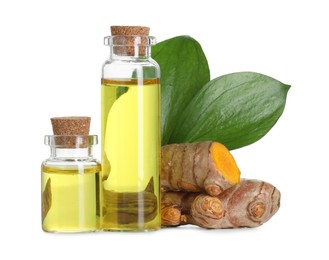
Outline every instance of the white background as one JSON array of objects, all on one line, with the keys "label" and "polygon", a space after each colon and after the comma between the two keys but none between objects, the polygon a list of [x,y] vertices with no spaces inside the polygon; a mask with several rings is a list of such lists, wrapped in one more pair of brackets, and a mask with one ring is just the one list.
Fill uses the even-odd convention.
[{"label": "white background", "polygon": [[[258,259],[328,259],[328,234],[329,230],[328,189],[329,172],[328,167],[328,110],[329,42],[328,38],[329,10],[324,1],[234,1],[170,1],[131,1],[69,1],[5,0],[0,2],[0,136],[1,140],[0,191],[0,234],[1,240],[0,259],[38,258],[47,259],[119,259],[128,257],[136,259]],[[91,133],[100,135],[100,88],[101,66],[108,56],[108,49],[103,44],[103,37],[109,35],[110,25],[146,25],[151,27],[151,33],[160,41],[179,35],[190,35],[200,42],[208,59],[212,78],[228,73],[240,71],[253,71],[266,74],[292,86],[288,94],[287,104],[283,115],[273,129],[259,142],[233,152],[242,172],[242,177],[263,179],[274,184],[282,193],[281,209],[267,224],[255,229],[223,230],[205,230],[191,226],[169,229],[148,233],[103,233],[70,235],[48,234],[41,231],[40,206],[40,162],[49,156],[49,150],[43,143],[43,135],[52,133],[49,118],[55,116],[92,115]]]}]

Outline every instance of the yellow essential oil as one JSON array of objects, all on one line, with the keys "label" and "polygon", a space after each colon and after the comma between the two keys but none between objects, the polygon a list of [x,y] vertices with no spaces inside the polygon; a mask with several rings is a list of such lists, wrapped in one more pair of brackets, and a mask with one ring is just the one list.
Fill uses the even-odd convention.
[{"label": "yellow essential oil", "polygon": [[160,159],[160,110],[160,86],[158,78],[141,80],[133,79],[102,79],[102,164],[103,212],[102,227],[106,230],[155,230],[160,228],[160,192],[159,181]]},{"label": "yellow essential oil", "polygon": [[82,164],[77,166],[42,166],[42,227],[44,231],[53,232],[75,232],[94,231],[99,229],[100,213],[99,195],[100,175],[101,168],[99,164],[92,166],[85,166]]}]

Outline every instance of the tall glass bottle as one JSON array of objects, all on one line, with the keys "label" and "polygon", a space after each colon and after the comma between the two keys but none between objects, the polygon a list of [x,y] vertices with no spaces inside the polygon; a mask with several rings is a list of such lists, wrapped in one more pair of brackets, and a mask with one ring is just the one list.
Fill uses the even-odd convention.
[{"label": "tall glass bottle", "polygon": [[159,182],[160,160],[160,82],[160,70],[158,65],[151,57],[151,45],[155,44],[155,38],[148,36],[149,27],[115,26],[111,28],[112,36],[105,37],[105,44],[110,47],[110,57],[103,66],[102,79],[102,168],[103,206],[102,229],[107,230],[136,231],[155,230],[159,229],[161,224],[160,215],[160,187]]}]

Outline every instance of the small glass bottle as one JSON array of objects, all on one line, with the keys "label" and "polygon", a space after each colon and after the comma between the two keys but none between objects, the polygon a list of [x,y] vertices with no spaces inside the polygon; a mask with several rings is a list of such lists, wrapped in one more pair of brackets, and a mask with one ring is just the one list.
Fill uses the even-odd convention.
[{"label": "small glass bottle", "polygon": [[[97,144],[97,135],[47,135],[45,138],[45,144],[50,146],[51,153],[49,158],[43,161],[42,166],[42,227],[44,231],[51,232],[83,232],[100,230],[100,180],[101,164],[92,156],[92,146]],[[69,122],[66,126],[77,123],[81,118],[76,117],[72,118],[60,118]]]},{"label": "small glass bottle", "polygon": [[102,88],[101,92],[102,102],[102,167],[103,209],[102,228],[105,230],[136,231],[158,230],[161,226],[160,213],[160,187],[159,183],[160,161],[160,72],[159,66],[151,57],[151,45],[155,45],[155,38],[148,36],[149,28],[137,26],[111,26],[112,36],[105,37],[105,45],[110,46],[110,57],[103,66],[102,77]]}]

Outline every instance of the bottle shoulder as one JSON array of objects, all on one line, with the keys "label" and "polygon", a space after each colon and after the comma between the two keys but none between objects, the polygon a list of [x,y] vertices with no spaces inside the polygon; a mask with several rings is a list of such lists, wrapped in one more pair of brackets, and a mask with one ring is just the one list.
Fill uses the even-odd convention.
[{"label": "bottle shoulder", "polygon": [[112,58],[105,60],[105,62],[103,63],[103,67],[108,66],[117,66],[115,65],[122,66],[154,66],[159,67],[158,63],[153,59],[152,58],[142,59],[134,58],[136,59],[113,59]]},{"label": "bottle shoulder", "polygon": [[59,168],[68,167],[90,167],[99,166],[101,165],[99,161],[95,158],[64,158],[66,159],[58,158],[50,158],[52,157],[49,158],[44,160],[41,165],[42,169],[44,167],[61,167]]},{"label": "bottle shoulder", "polygon": [[160,68],[156,61],[150,58],[140,60],[136,59],[128,60],[120,60],[110,59],[106,61],[103,65],[102,70],[102,78],[108,78],[106,79],[114,78],[118,78],[125,79],[133,77],[152,78],[160,78]]},{"label": "bottle shoulder", "polygon": [[150,58],[149,61],[151,64],[152,64],[160,70],[160,66],[159,65],[154,59]]}]

